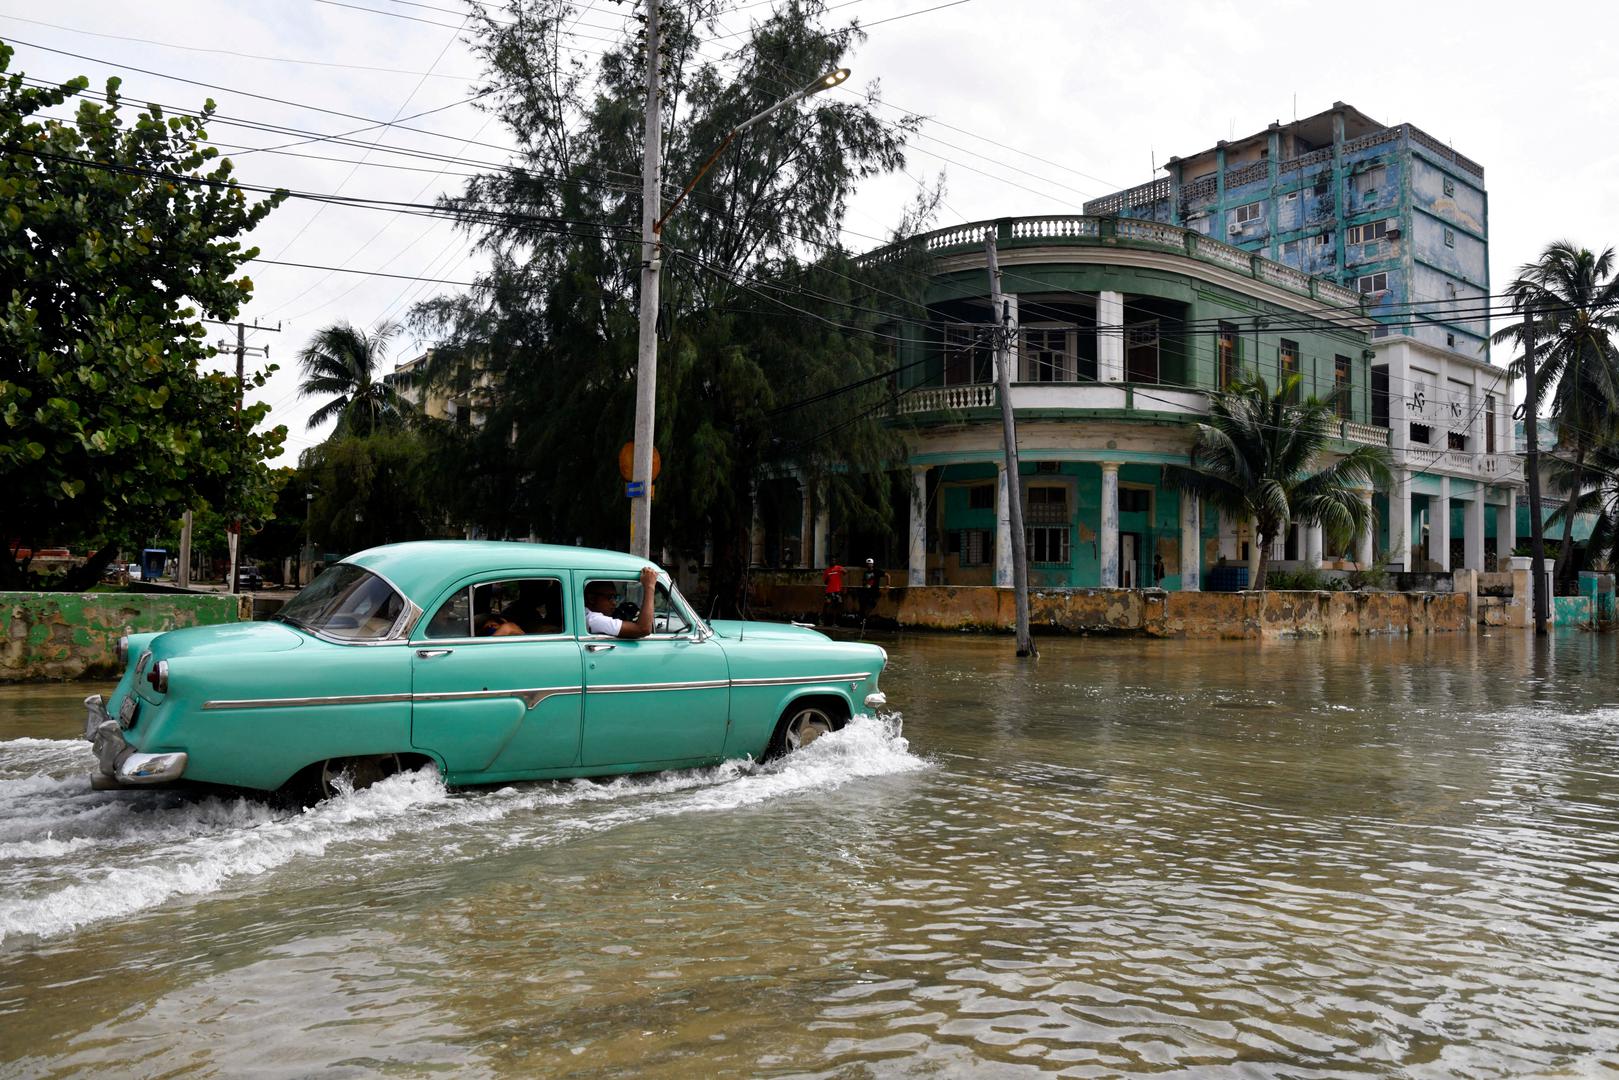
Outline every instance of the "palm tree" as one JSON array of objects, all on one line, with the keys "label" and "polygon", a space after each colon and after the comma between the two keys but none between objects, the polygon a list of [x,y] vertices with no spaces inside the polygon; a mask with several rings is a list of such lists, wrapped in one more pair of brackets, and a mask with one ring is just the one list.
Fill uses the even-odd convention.
[{"label": "palm tree", "polygon": [[[1535,400],[1526,402],[1526,408],[1538,409],[1549,396],[1557,430],[1557,448],[1572,467],[1558,486],[1567,495],[1562,509],[1563,539],[1558,552],[1555,575],[1560,581],[1572,571],[1572,534],[1576,504],[1585,488],[1587,459],[1598,444],[1612,437],[1619,426],[1619,361],[1612,336],[1619,330],[1619,278],[1614,278],[1615,251],[1609,247],[1597,255],[1566,240],[1551,243],[1536,262],[1523,265],[1506,290],[1514,311],[1528,317],[1535,344],[1537,380]],[[1522,319],[1492,335],[1494,341],[1524,344],[1526,328]],[[1510,362],[1508,371],[1515,379],[1525,376],[1524,356]]]},{"label": "palm tree", "polygon": [[1389,479],[1388,454],[1379,448],[1358,446],[1327,462],[1327,448],[1339,429],[1333,402],[1312,397],[1295,403],[1300,377],[1296,374],[1285,377],[1273,392],[1262,377],[1235,383],[1226,392],[1211,395],[1209,420],[1198,425],[1188,466],[1166,466],[1165,481],[1182,491],[1202,499],[1237,519],[1254,521],[1256,536],[1250,552],[1250,587],[1264,590],[1268,546],[1295,523],[1321,525],[1331,546],[1341,549],[1372,526],[1371,512],[1359,493]]},{"label": "palm tree", "polygon": [[401,397],[393,383],[378,375],[385,362],[390,341],[399,329],[396,323],[382,323],[369,334],[344,320],[319,331],[298,357],[305,377],[299,387],[299,397],[325,396],[329,399],[309,416],[307,427],[313,429],[337,418],[333,434],[368,434],[384,427],[398,425],[411,410],[410,403]]},{"label": "palm tree", "polygon": [[1572,517],[1589,515],[1594,523],[1587,545],[1587,557],[1605,562],[1609,568],[1619,566],[1619,442],[1607,441],[1593,447],[1582,463],[1583,478],[1576,489],[1572,474],[1576,467],[1571,460],[1554,456],[1548,473],[1559,489],[1577,491],[1576,498],[1547,517],[1547,524],[1565,523],[1565,532]]}]

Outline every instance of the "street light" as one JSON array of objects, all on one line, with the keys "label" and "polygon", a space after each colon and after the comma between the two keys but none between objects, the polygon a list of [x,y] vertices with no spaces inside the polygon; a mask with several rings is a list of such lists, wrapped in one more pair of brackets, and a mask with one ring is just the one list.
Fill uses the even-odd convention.
[{"label": "street light", "polygon": [[842,84],[850,76],[847,68],[832,70],[731,130],[665,212],[661,208],[661,104],[659,92],[659,0],[646,0],[647,98],[644,145],[642,267],[640,289],[637,386],[632,477],[627,492],[631,500],[630,549],[638,557],[650,560],[650,533],[657,356],[656,324],[659,305],[661,258],[661,234],[663,226],[713,164],[741,132],[802,99]]}]

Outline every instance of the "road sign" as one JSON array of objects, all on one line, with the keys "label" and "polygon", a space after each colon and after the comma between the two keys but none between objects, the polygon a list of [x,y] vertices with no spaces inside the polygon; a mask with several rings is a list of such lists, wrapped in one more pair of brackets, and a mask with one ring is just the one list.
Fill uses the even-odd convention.
[{"label": "road sign", "polygon": [[[627,481],[633,480],[634,444],[632,440],[624,444],[619,453],[618,460],[622,478]],[[651,479],[656,480],[661,472],[661,456],[654,446],[652,457],[652,474]]]},{"label": "road sign", "polygon": [[627,498],[634,498],[641,497],[644,493],[644,485],[638,481],[627,481],[625,486]]}]

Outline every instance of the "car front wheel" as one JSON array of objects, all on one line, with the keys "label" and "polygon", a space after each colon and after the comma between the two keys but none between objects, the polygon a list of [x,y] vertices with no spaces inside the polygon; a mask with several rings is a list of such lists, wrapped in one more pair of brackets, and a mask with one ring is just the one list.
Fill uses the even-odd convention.
[{"label": "car front wheel", "polygon": [[817,739],[842,727],[848,719],[841,709],[826,703],[812,701],[796,703],[783,714],[766,755],[767,759],[793,753],[809,745]]}]

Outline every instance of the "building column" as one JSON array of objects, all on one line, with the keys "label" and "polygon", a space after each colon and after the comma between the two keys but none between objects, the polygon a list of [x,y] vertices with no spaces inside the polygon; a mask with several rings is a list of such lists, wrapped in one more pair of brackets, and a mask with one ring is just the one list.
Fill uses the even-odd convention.
[{"label": "building column", "polygon": [[1410,533],[1411,517],[1410,474],[1401,468],[1396,473],[1389,495],[1389,561],[1398,565],[1401,570],[1412,571],[1412,546]]},{"label": "building column", "polygon": [[1015,490],[1016,481],[1012,480],[1009,485],[1009,475],[1004,460],[997,465],[996,514],[996,532],[994,582],[999,587],[1009,587],[1013,586],[1012,543],[1010,519],[1009,486]]},{"label": "building column", "polygon": [[1483,572],[1485,560],[1485,506],[1484,499],[1485,491],[1483,483],[1476,484],[1473,500],[1468,504],[1466,513],[1464,569]]},{"label": "building column", "polygon": [[909,547],[907,584],[912,587],[926,585],[926,563],[928,528],[927,515],[927,485],[926,480],[928,471],[927,467],[913,467],[912,472],[913,485],[911,495],[911,529]]},{"label": "building column", "polygon": [[1199,499],[1191,493],[1183,491],[1180,495],[1180,571],[1182,591],[1201,591],[1200,573],[1201,563],[1201,520]]},{"label": "building column", "polygon": [[1304,537],[1305,541],[1304,560],[1308,569],[1319,569],[1323,561],[1323,528],[1318,524],[1306,525]]},{"label": "building column", "polygon": [[1118,588],[1120,580],[1119,547],[1118,488],[1119,462],[1103,462],[1100,467],[1102,476],[1099,539],[1100,583],[1101,588]]},{"label": "building column", "polygon": [[1098,293],[1097,312],[1098,382],[1123,382],[1125,376],[1124,353],[1124,335],[1122,327],[1125,321],[1123,293],[1115,291],[1104,290]]},{"label": "building column", "polygon": [[750,566],[761,566],[765,564],[765,529],[760,510],[759,489],[756,481],[750,488],[751,500],[750,543],[749,560]]},{"label": "building column", "polygon": [[811,565],[816,569],[825,569],[829,564],[828,555],[829,509],[826,504],[825,489],[823,485],[817,492],[817,506],[814,521],[813,541],[814,545],[814,558]]},{"label": "building column", "polygon": [[1373,490],[1364,489],[1358,493],[1366,512],[1366,529],[1356,540],[1356,549],[1355,560],[1358,567],[1364,570],[1374,562],[1376,523],[1373,507]]},{"label": "building column", "polygon": [[1516,545],[1516,490],[1509,488],[1506,492],[1506,505],[1497,508],[1497,565],[1499,569],[1506,565],[1505,560],[1509,558]]},{"label": "building column", "polygon": [[1449,477],[1440,476],[1440,495],[1429,499],[1429,559],[1438,564],[1440,572],[1447,572],[1451,569],[1449,556],[1450,538],[1450,516],[1451,506]]},{"label": "building column", "polygon": [[814,522],[814,509],[811,484],[801,475],[798,480],[801,492],[800,548],[797,563],[799,567],[808,567],[812,565],[814,553],[813,526]]}]

